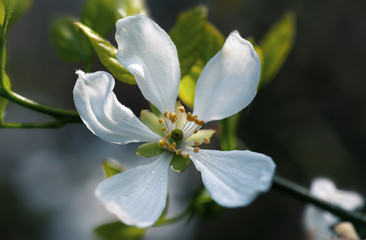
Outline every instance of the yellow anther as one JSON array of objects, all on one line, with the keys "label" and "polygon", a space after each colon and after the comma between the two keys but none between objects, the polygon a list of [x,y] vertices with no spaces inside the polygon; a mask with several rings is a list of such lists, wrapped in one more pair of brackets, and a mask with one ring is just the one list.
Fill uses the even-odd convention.
[{"label": "yellow anther", "polygon": [[194,143],[195,146],[197,146],[201,145],[201,142],[197,140],[195,140]]},{"label": "yellow anther", "polygon": [[173,142],[171,145],[174,147],[176,147],[176,142]]},{"label": "yellow anther", "polygon": [[162,127],[161,130],[164,132],[167,130],[166,127]]},{"label": "yellow anther", "polygon": [[188,121],[192,121],[192,116],[191,112],[188,112],[187,115],[187,119]]},{"label": "yellow anther", "polygon": [[192,120],[196,122],[196,120],[199,120],[197,118],[199,117],[197,115],[193,115],[192,118]]},{"label": "yellow anther", "polygon": [[159,118],[158,122],[162,124],[166,121],[163,120],[165,119]]},{"label": "yellow anther", "polygon": [[206,138],[204,138],[203,141],[204,143],[209,144],[210,143],[210,139]]},{"label": "yellow anther", "polygon": [[197,147],[195,148],[194,148],[193,152],[196,153],[200,152],[199,151],[199,148]]},{"label": "yellow anther", "polygon": [[181,155],[182,154],[182,150],[181,149],[177,149],[179,150],[176,150],[176,155]]},{"label": "yellow anther", "polygon": [[165,140],[169,138],[171,135],[171,133],[168,133],[164,138]]},{"label": "yellow anther", "polygon": [[197,129],[192,132],[195,134],[199,131]]},{"label": "yellow anther", "polygon": [[166,110],[164,113],[164,117],[167,118],[168,118],[168,112],[170,111]]},{"label": "yellow anther", "polygon": [[158,144],[160,148],[165,148],[165,145],[166,141],[162,139],[158,141]]},{"label": "yellow anther", "polygon": [[186,112],[185,111],[185,110],[184,106],[180,106],[179,108],[178,106],[178,110],[182,113]]},{"label": "yellow anther", "polygon": [[190,156],[190,155],[186,153],[182,153],[182,156],[185,158],[189,158]]}]

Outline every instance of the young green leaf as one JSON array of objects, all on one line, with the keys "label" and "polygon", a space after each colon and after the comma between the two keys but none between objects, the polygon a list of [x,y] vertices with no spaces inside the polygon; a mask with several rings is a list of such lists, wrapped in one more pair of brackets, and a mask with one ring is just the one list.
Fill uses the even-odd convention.
[{"label": "young green leaf", "polygon": [[295,17],[294,13],[291,12],[284,15],[281,20],[274,25],[269,31],[259,45],[261,52],[261,58],[262,66],[260,84],[258,85],[262,86],[269,83],[274,77],[276,75],[286,59],[293,45],[295,36],[296,28],[296,24]]},{"label": "young green leaf", "polygon": [[74,24],[75,20],[71,18],[67,17],[62,17],[55,20],[52,25],[51,32],[51,40],[58,54],[62,60],[66,61],[77,62],[81,62],[89,60],[91,58],[93,51],[92,47],[88,40],[85,36]]},{"label": "young green leaf", "polygon": [[106,179],[107,178],[108,178],[124,171],[126,169],[120,163],[113,159],[107,159],[103,161],[102,166],[103,171]]},{"label": "young green leaf", "polygon": [[89,39],[101,62],[109,71],[114,77],[123,82],[129,84],[136,84],[134,77],[124,68],[121,65],[118,61],[116,57],[117,49],[107,40],[103,38],[98,34],[94,31],[85,25],[79,22],[76,22],[75,25],[80,28],[83,32]]},{"label": "young green leaf", "polygon": [[13,10],[9,20],[8,28],[12,27],[24,14],[30,7],[33,2],[33,0],[11,0],[16,2]]},{"label": "young green leaf", "polygon": [[4,22],[5,12],[5,10],[4,5],[2,1],[0,1],[0,29]]},{"label": "young green leaf", "polygon": [[220,32],[215,29],[211,24],[207,22],[207,9],[203,7],[197,7],[197,8],[182,14],[178,19],[177,23],[170,33],[170,35],[177,48],[181,69],[182,80],[180,86],[179,98],[188,106],[192,108],[196,82],[204,66],[221,48],[224,42],[224,39]]},{"label": "young green leaf", "polygon": [[121,222],[117,221],[113,222],[102,225],[94,229],[94,233],[97,237],[100,240],[120,240],[124,239],[133,240],[140,240],[143,236],[146,230],[146,229],[139,228],[125,225]]},{"label": "young green leaf", "polygon": [[84,7],[81,14],[81,22],[87,26],[92,29],[102,37],[106,37],[108,34],[114,27],[118,19],[131,15],[145,12],[145,8],[144,1],[140,0],[86,0]]},{"label": "young green leaf", "polygon": [[170,33],[170,36],[177,48],[181,70],[181,75],[183,76],[187,74],[200,56],[199,49],[200,51],[201,43],[203,42],[205,25],[207,20],[207,9],[203,7],[198,7],[180,15],[176,24]]}]

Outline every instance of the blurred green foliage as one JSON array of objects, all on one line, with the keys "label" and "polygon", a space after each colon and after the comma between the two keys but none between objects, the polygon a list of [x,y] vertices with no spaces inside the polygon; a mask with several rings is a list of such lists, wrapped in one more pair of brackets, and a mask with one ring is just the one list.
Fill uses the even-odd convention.
[{"label": "blurred green foliage", "polygon": [[108,223],[100,226],[94,229],[94,232],[97,237],[101,240],[121,240],[125,239],[132,240],[137,240],[141,239],[146,230],[147,229],[143,229],[135,227],[128,226],[119,221],[115,221],[117,222]]}]

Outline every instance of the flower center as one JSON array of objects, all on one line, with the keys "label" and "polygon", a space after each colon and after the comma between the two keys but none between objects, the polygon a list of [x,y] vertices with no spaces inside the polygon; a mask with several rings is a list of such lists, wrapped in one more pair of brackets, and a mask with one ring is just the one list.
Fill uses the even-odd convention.
[{"label": "flower center", "polygon": [[[160,139],[158,143],[160,147],[176,154],[177,155],[181,155],[185,158],[189,158],[189,153],[184,153],[182,149],[185,145],[186,140],[194,134],[196,134],[200,128],[204,125],[204,121],[198,119],[198,115],[192,115],[190,112],[186,113],[184,106],[179,106],[176,112],[169,112],[168,110],[164,112],[164,118],[159,118],[158,122],[165,125],[162,128],[162,130],[165,134],[164,138]],[[193,151],[197,153],[199,150],[198,146],[203,143],[209,143],[209,139],[204,138],[202,141],[195,140],[193,144],[195,147]]]},{"label": "flower center", "polygon": [[180,142],[183,138],[183,133],[180,129],[176,129],[172,131],[171,134],[171,138],[176,142]]}]

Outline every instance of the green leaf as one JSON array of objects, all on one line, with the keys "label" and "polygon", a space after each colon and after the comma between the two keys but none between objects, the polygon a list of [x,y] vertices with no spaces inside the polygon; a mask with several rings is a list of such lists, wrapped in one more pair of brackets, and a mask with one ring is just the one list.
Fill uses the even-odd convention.
[{"label": "green leaf", "polygon": [[94,31],[85,25],[79,22],[73,24],[80,28],[89,39],[101,62],[108,70],[114,77],[123,82],[129,84],[137,84],[134,78],[126,69],[121,66],[116,57],[117,49],[107,40],[103,38],[98,34]]},{"label": "green leaf", "polygon": [[92,29],[102,37],[106,37],[109,32],[113,29],[118,19],[131,15],[145,12],[145,8],[144,1],[140,0],[86,0],[84,7],[81,14],[81,22]]},{"label": "green leaf", "polygon": [[138,156],[142,156],[148,158],[156,156],[163,153],[165,150],[160,147],[159,148],[159,144],[155,142],[150,142],[141,145],[137,148],[136,153]]},{"label": "green leaf", "polygon": [[173,170],[180,173],[184,172],[187,167],[188,167],[191,162],[191,159],[187,158],[185,158],[181,155],[175,155],[175,153],[171,161],[170,165],[172,170]]},{"label": "green leaf", "polygon": [[142,110],[140,114],[140,120],[153,131],[161,136],[165,136],[164,131],[163,133],[162,129],[164,126],[164,124],[160,123],[159,122],[159,118],[153,113],[147,110]]},{"label": "green leaf", "polygon": [[178,19],[177,23],[169,34],[177,48],[181,68],[182,80],[180,86],[179,97],[187,106],[192,108],[194,99],[194,89],[198,78],[204,66],[221,48],[224,42],[223,36],[211,24],[207,22],[207,9],[203,7],[197,7],[197,8],[182,14]]},{"label": "green leaf", "polygon": [[204,66],[204,62],[200,59],[198,59],[195,65],[190,69],[189,73],[182,77],[180,84],[179,91],[179,97],[184,104],[190,108],[193,109],[194,100],[195,88],[197,80]]},{"label": "green leaf", "polygon": [[137,227],[128,226],[119,221],[117,222],[113,222],[102,225],[94,229],[94,233],[98,238],[100,240],[138,240],[142,238],[146,230],[146,229],[137,228]]},{"label": "green leaf", "polygon": [[103,161],[102,166],[103,171],[106,179],[107,178],[108,178],[124,171],[125,171],[125,168],[119,162],[115,160],[110,158]]},{"label": "green leaf", "polygon": [[84,62],[90,59],[93,53],[92,47],[87,37],[83,34],[81,30],[77,28],[74,24],[75,20],[71,18],[67,17],[62,17],[55,20],[52,25],[51,32],[51,40],[57,52],[61,59],[65,61],[78,62]]},{"label": "green leaf", "polygon": [[5,16],[5,10],[4,5],[2,1],[0,1],[0,27],[3,25]]},{"label": "green leaf", "polygon": [[296,32],[296,22],[294,13],[291,12],[284,15],[281,20],[274,25],[269,31],[259,45],[261,52],[262,71],[261,72],[260,86],[268,84],[274,77],[276,75],[286,59],[293,45]]},{"label": "green leaf", "polygon": [[198,7],[180,15],[176,24],[170,33],[170,36],[177,48],[181,70],[181,75],[183,76],[187,74],[200,56],[199,50],[204,37],[203,31],[204,33],[205,26],[207,19],[207,9],[203,7]]},{"label": "green leaf", "polygon": [[8,28],[12,27],[24,14],[26,12],[27,12],[33,2],[33,0],[11,0],[16,2],[13,10],[9,20]]},{"label": "green leaf", "polygon": [[145,0],[115,0],[117,3],[117,11],[119,14],[121,19],[122,18],[128,16],[129,16],[142,13],[143,14],[147,14],[147,7],[145,4]]}]

